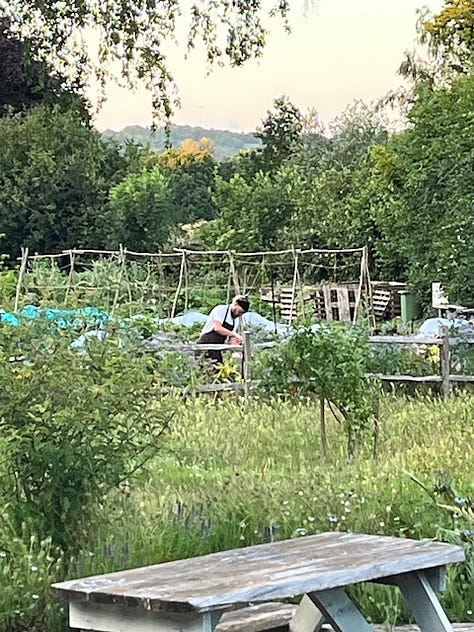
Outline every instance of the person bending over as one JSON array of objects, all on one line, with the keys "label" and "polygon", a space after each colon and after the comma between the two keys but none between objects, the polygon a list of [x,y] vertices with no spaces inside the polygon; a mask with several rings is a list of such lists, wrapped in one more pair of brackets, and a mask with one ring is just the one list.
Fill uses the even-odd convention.
[{"label": "person bending over", "polygon": [[[238,321],[244,313],[248,312],[250,305],[249,299],[245,296],[240,295],[235,297],[230,304],[223,304],[215,306],[211,311],[203,328],[200,337],[197,341],[197,344],[224,344],[228,338],[231,344],[242,344],[242,338],[236,331]],[[204,356],[214,363],[221,364],[223,359],[221,351],[214,350],[205,352]]]}]

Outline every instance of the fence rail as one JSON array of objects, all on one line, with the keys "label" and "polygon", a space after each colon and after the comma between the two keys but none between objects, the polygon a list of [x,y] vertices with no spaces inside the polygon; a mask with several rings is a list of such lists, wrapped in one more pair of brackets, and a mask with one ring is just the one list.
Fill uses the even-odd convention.
[{"label": "fence rail", "polygon": [[[367,373],[366,377],[372,378],[391,383],[440,384],[442,396],[448,396],[454,383],[463,384],[474,383],[474,375],[451,374],[451,350],[453,346],[460,344],[474,344],[474,339],[467,340],[456,337],[450,337],[447,327],[441,327],[439,337],[420,336],[415,339],[409,336],[369,336],[369,344],[379,344],[416,346],[423,345],[440,347],[440,374],[420,376],[376,373]],[[234,383],[213,383],[196,386],[188,390],[193,392],[206,393],[228,391],[235,392],[244,391],[245,396],[249,396],[252,389],[258,384],[251,378],[252,356],[253,350],[273,348],[278,346],[279,342],[251,343],[251,333],[243,332],[243,345],[219,344],[198,344],[194,343],[171,346],[173,350],[196,353],[214,350],[240,352],[242,353],[242,381]]]}]

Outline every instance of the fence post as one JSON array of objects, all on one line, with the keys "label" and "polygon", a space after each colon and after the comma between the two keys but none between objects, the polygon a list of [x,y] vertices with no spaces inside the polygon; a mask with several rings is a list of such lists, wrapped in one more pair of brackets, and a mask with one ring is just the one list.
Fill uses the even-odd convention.
[{"label": "fence post", "polygon": [[247,399],[250,395],[251,383],[251,334],[247,331],[243,331],[243,345],[242,368],[242,375],[244,382],[244,394]]},{"label": "fence post", "polygon": [[440,347],[440,360],[441,382],[441,392],[444,398],[445,397],[449,396],[451,388],[450,381],[450,352],[449,329],[443,325],[440,329],[440,333],[442,340],[442,344]]}]

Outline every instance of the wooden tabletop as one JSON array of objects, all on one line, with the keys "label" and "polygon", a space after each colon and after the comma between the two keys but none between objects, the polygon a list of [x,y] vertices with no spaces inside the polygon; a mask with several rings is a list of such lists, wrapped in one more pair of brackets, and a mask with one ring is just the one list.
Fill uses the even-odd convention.
[{"label": "wooden tabletop", "polygon": [[53,589],[59,597],[72,601],[87,601],[99,603],[116,603],[158,611],[179,612],[204,612],[219,609],[227,609],[237,605],[292,597],[306,593],[345,586],[356,583],[384,578],[403,573],[433,568],[465,560],[462,547],[426,540],[418,541],[404,538],[332,532],[242,548],[125,571],[54,584]]}]

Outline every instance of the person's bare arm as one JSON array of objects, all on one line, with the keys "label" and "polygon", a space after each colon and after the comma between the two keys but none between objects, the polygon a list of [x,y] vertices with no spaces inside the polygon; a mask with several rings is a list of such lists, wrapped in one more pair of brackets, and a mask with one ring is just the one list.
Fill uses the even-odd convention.
[{"label": "person's bare arm", "polygon": [[237,333],[233,331],[230,331],[224,327],[221,321],[215,320],[213,326],[213,330],[217,333],[224,336],[228,337],[234,344],[242,344],[242,337]]}]

